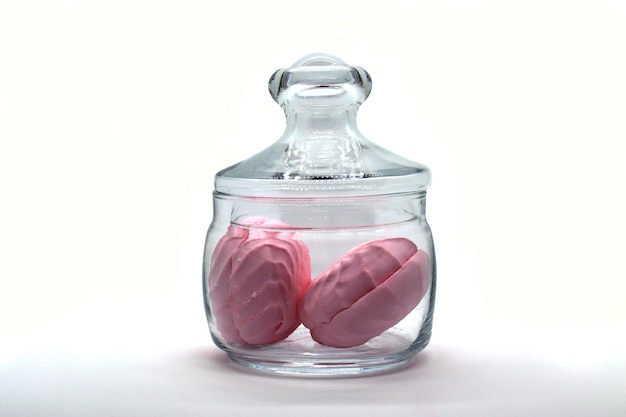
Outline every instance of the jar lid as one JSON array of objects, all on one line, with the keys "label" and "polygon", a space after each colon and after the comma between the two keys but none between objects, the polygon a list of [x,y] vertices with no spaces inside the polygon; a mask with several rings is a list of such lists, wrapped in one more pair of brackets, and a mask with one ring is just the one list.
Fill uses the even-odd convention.
[{"label": "jar lid", "polygon": [[289,68],[277,70],[269,79],[269,89],[273,98],[284,110],[287,120],[287,126],[281,138],[264,150],[245,160],[218,172],[215,178],[215,189],[217,193],[246,197],[291,198],[323,198],[360,197],[425,191],[430,184],[430,170],[424,165],[408,160],[373,143],[363,136],[356,127],[356,114],[359,107],[369,95],[372,84],[370,75],[362,68],[348,65],[336,57],[324,54],[316,54],[303,57]]}]

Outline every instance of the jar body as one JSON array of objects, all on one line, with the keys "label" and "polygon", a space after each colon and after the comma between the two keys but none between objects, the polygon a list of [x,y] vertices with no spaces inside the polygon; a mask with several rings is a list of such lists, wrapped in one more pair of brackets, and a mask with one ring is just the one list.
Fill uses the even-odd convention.
[{"label": "jar body", "polygon": [[[436,267],[432,235],[425,217],[426,191],[393,195],[335,198],[286,198],[236,197],[218,192],[214,192],[214,218],[208,232],[205,246],[203,279],[204,299],[208,322],[213,340],[234,362],[263,371],[308,375],[345,375],[380,372],[398,367],[408,362],[428,344],[430,338],[435,295]],[[348,346],[336,346],[313,338],[311,330],[298,320],[278,341],[250,343],[228,336],[232,322],[224,319],[218,309],[227,310],[232,307],[224,297],[231,297],[211,284],[217,269],[228,263],[233,275],[239,273],[231,265],[243,260],[231,250],[215,251],[233,230],[240,230],[247,236],[268,236],[272,239],[293,239],[308,251],[308,260],[296,254],[297,261],[309,263],[307,288],[293,303],[299,303],[318,278],[323,277],[330,282],[335,277],[329,277],[328,270],[341,264],[347,265],[354,249],[371,243],[386,242],[390,238],[399,238],[403,242],[410,241],[421,252],[424,260],[420,276],[410,276],[408,280],[423,280],[424,291],[411,304],[410,310],[387,328],[364,341]],[[369,326],[368,320],[376,321],[378,315],[386,315],[386,311],[377,311],[374,303],[373,307],[351,319],[356,328]],[[338,285],[335,293],[332,286],[324,292],[324,302],[333,303],[335,296],[340,299],[343,289]],[[250,279],[260,283],[269,278],[260,272],[256,277],[253,272]],[[379,261],[368,251],[363,260],[374,265]],[[354,273],[347,285],[356,284],[363,274]],[[231,244],[231,248],[237,248],[244,242],[244,238]],[[260,218],[268,220],[259,224],[248,220]],[[285,292],[276,291],[278,299]],[[360,261],[352,263],[357,269]],[[281,303],[285,300],[274,300],[269,301]]]}]

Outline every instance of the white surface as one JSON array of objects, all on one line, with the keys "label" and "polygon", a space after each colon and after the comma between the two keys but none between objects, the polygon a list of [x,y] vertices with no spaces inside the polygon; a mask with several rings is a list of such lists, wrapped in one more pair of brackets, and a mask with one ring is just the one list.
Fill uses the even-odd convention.
[{"label": "white surface", "polygon": [[[626,324],[624,242],[626,234],[626,4],[622,1],[360,1],[173,2],[60,0],[0,2],[0,415],[191,415],[204,414],[331,415],[570,415],[617,416],[626,414],[624,373]],[[313,51],[326,51],[367,69],[373,77],[373,92],[359,113],[359,127],[368,138],[433,169],[433,184],[428,195],[428,217],[436,238],[439,284],[434,340],[411,369],[375,378],[334,381],[306,381],[260,377],[233,371],[211,344],[202,311],[200,282],[202,249],[211,214],[212,176],[219,169],[243,159],[280,136],[285,121],[265,89],[270,73]]]}]

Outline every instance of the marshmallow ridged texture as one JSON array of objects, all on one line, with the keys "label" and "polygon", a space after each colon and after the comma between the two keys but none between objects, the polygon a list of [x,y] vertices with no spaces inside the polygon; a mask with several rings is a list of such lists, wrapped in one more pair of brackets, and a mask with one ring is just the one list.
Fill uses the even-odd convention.
[{"label": "marshmallow ridged texture", "polygon": [[418,305],[430,286],[430,258],[423,250],[419,250],[413,242],[405,238],[385,238],[361,244],[345,254],[318,277],[311,285],[299,304],[299,314],[303,324],[310,329],[313,339],[324,345],[341,348],[357,346],[365,343],[396,324]]},{"label": "marshmallow ridged texture", "polygon": [[[233,225],[229,226],[227,233],[221,238],[213,252],[209,277],[211,311],[219,331],[226,342],[252,345],[261,345],[275,343],[289,336],[301,324],[296,310],[298,302],[311,282],[310,256],[306,245],[294,237],[294,232],[284,231],[291,227],[284,223],[259,217],[250,217],[241,222],[245,226],[259,226],[267,229],[257,230]],[[275,227],[282,229],[275,231],[270,229]]]}]

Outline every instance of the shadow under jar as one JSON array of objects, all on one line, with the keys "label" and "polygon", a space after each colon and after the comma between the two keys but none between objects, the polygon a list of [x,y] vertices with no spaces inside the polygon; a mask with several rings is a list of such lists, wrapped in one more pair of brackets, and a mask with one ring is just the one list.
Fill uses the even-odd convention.
[{"label": "shadow under jar", "polygon": [[396,155],[362,137],[356,126],[356,112],[371,90],[371,78],[367,72],[328,55],[313,55],[302,58],[291,67],[277,71],[270,79],[269,90],[286,114],[287,126],[282,137],[260,153],[217,173],[215,179],[214,214],[205,245],[203,283],[205,308],[213,341],[235,362],[256,370],[286,374],[336,376],[374,373],[395,369],[407,363],[428,344],[431,333],[435,293],[435,257],[431,231],[425,217],[426,190],[430,183],[430,172],[427,167]]}]

